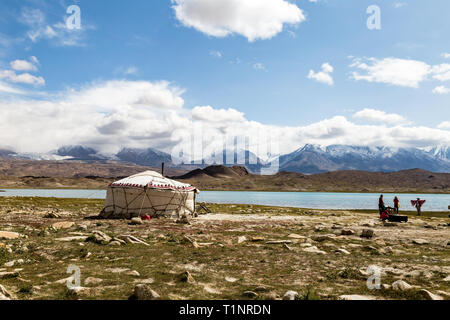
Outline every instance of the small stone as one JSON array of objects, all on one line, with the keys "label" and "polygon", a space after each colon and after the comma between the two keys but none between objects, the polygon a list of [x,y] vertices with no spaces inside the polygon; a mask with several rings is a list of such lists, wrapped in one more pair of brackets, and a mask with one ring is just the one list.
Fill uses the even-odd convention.
[{"label": "small stone", "polygon": [[375,300],[375,298],[370,296],[358,295],[354,294],[356,295],[343,295],[339,296],[339,299],[342,300]]},{"label": "small stone", "polygon": [[186,224],[190,225],[190,224],[189,220],[187,216],[184,216],[179,219],[175,221],[177,222],[175,223],[182,224]]},{"label": "small stone", "polygon": [[122,244],[120,242],[115,240],[116,241],[111,241],[109,244],[109,245],[114,246],[119,246]]},{"label": "small stone", "polygon": [[334,236],[335,235],[319,235],[321,236],[316,236],[312,238],[314,241],[318,242],[322,242],[331,240]]},{"label": "small stone", "polygon": [[12,261],[7,262],[3,265],[6,267],[13,267],[16,261],[14,260]]},{"label": "small stone", "polygon": [[361,236],[361,237],[365,238],[369,238],[369,239],[373,237],[374,236],[374,232],[373,229],[363,229]]},{"label": "small stone", "polygon": [[258,297],[258,294],[252,291],[246,291],[242,294],[246,297],[250,298],[254,298]]},{"label": "small stone", "polygon": [[398,280],[393,283],[392,284],[392,289],[398,291],[405,291],[409,290],[413,288],[413,286],[409,285],[409,284],[402,280]]},{"label": "small stone", "polygon": [[140,217],[134,217],[136,218],[132,218],[130,222],[130,225],[140,225],[144,224],[144,223]]},{"label": "small stone", "polygon": [[12,240],[17,239],[22,236],[21,234],[14,232],[4,231],[0,231],[0,240]]},{"label": "small stone", "polygon": [[56,214],[57,213],[49,212],[51,213],[47,213],[44,217],[45,218],[52,219],[56,219],[60,218],[60,215]]},{"label": "small stone", "polygon": [[57,222],[52,224],[52,227],[56,229],[56,230],[63,229],[68,229],[74,226],[76,224],[73,222],[65,221],[63,222]]},{"label": "small stone", "polygon": [[307,237],[296,234],[290,234],[289,233],[288,238],[297,239],[307,239],[305,238]]},{"label": "small stone", "polygon": [[134,289],[134,293],[130,298],[130,299],[141,300],[158,300],[160,299],[160,295],[155,291],[150,288],[151,287],[146,284],[137,284]]},{"label": "small stone", "polygon": [[251,240],[253,242],[260,242],[265,240],[263,239],[265,238],[261,237],[256,236],[258,237],[252,237]]},{"label": "small stone", "polygon": [[279,298],[279,296],[274,292],[269,292],[271,293],[266,293],[262,295],[262,299],[265,300],[278,300]]},{"label": "small stone", "polygon": [[238,281],[238,279],[233,277],[225,277],[225,281],[230,282],[228,283],[233,283],[237,281]]},{"label": "small stone", "polygon": [[312,247],[307,247],[303,249],[304,252],[315,253],[320,254],[324,254],[322,255],[328,254],[324,251],[320,250],[315,246],[310,246]]},{"label": "small stone", "polygon": [[292,290],[288,291],[284,294],[284,295],[282,299],[285,300],[295,300],[299,298],[299,296],[298,292],[294,291],[290,291]]},{"label": "small stone", "polygon": [[239,236],[237,242],[239,244],[243,243],[243,242],[247,241],[247,238],[244,236]]},{"label": "small stone", "polygon": [[190,273],[189,271],[185,271],[179,276],[179,280],[182,282],[191,283],[195,283],[195,279],[193,277]]},{"label": "small stone", "polygon": [[0,300],[10,300],[12,297],[12,295],[8,292],[4,286],[0,285]]},{"label": "small stone", "polygon": [[135,270],[130,270],[132,271],[128,271],[124,274],[131,276],[138,277],[140,277],[140,273],[139,272]]},{"label": "small stone", "polygon": [[422,245],[428,244],[429,242],[423,239],[415,239],[411,242],[413,242],[413,244]]},{"label": "small stone", "polygon": [[91,277],[89,277],[85,279],[84,284],[87,285],[96,285],[101,283],[102,281],[103,283],[103,279]]},{"label": "small stone", "polygon": [[444,300],[443,297],[436,295],[427,290],[423,289],[422,288],[419,292],[419,294],[423,296],[426,300]]},{"label": "small stone", "polygon": [[112,240],[111,237],[110,237],[101,231],[96,230],[92,232],[91,236],[90,236],[85,240],[88,242],[93,242],[99,244],[107,244]]},{"label": "small stone", "polygon": [[336,250],[337,253],[341,253],[346,255],[350,255],[351,253],[348,251],[342,248],[340,248]]},{"label": "small stone", "polygon": [[350,235],[354,235],[355,233],[355,231],[350,229],[342,229],[341,231],[341,235],[346,235],[344,236]]},{"label": "small stone", "polygon": [[0,279],[6,279],[17,278],[19,275],[20,274],[16,271],[12,271],[14,272],[0,272]]}]

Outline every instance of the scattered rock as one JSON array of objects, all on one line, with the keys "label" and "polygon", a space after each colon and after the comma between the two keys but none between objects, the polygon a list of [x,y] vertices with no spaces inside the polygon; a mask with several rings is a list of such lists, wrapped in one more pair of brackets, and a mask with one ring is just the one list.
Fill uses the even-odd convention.
[{"label": "scattered rock", "polygon": [[427,290],[423,289],[422,288],[419,292],[420,295],[427,300],[444,300],[443,297],[436,295]]},{"label": "scattered rock", "polygon": [[262,295],[262,299],[265,300],[279,300],[279,295],[274,292],[269,292],[271,293],[266,293]]},{"label": "scattered rock", "polygon": [[258,297],[258,294],[256,292],[250,291],[246,291],[242,294],[246,297],[249,298],[254,298]]},{"label": "scattered rock", "polygon": [[14,232],[4,231],[0,231],[0,240],[12,240],[17,239],[21,237],[22,237],[22,235],[18,233]]},{"label": "scattered rock", "polygon": [[340,248],[336,250],[337,253],[341,253],[346,255],[350,255],[351,253],[348,251],[342,248]]},{"label": "scattered rock", "polygon": [[94,230],[90,236],[86,239],[86,242],[93,242],[99,244],[108,244],[112,239],[111,237],[107,235],[103,232],[98,230]]},{"label": "scattered rock", "polygon": [[247,241],[247,238],[244,236],[239,236],[237,242],[239,244],[243,243],[243,242]]},{"label": "scattered rock", "polygon": [[371,238],[374,236],[374,230],[372,229],[363,229],[362,232],[361,237],[370,239]]},{"label": "scattered rock", "polygon": [[354,235],[355,233],[355,231],[350,229],[342,229],[341,231],[341,235],[346,235],[344,236],[350,235]]},{"label": "scattered rock", "polygon": [[44,218],[51,219],[57,219],[62,217],[58,214],[53,212],[49,212],[51,213],[46,213],[48,214],[44,215]]},{"label": "scattered rock", "polygon": [[111,241],[109,244],[109,245],[114,246],[120,246],[121,244],[121,242],[114,240],[115,241]]},{"label": "scattered rock", "polygon": [[429,244],[429,242],[423,239],[415,239],[411,242],[418,245],[422,245]]},{"label": "scattered rock", "polygon": [[312,247],[307,247],[302,250],[305,252],[321,254],[325,254],[323,255],[328,254],[324,251],[320,250],[315,246],[310,246]]},{"label": "scattered rock", "polygon": [[187,216],[185,216],[181,217],[182,218],[176,220],[176,223],[181,224],[186,224],[190,225],[190,222]]},{"label": "scattered rock", "polygon": [[4,271],[6,272],[0,272],[0,279],[6,279],[17,278],[19,275],[20,274],[16,271],[8,272]]},{"label": "scattered rock", "polygon": [[75,224],[74,222],[66,221],[62,222],[57,222],[52,224],[52,227],[58,230],[61,229],[68,229],[74,226]]},{"label": "scattered rock", "polygon": [[392,289],[398,291],[405,291],[409,290],[413,288],[413,286],[409,285],[409,284],[402,280],[398,280],[393,283],[392,284]]},{"label": "scattered rock", "polygon": [[230,282],[228,283],[233,283],[237,281],[238,281],[238,279],[233,277],[225,277],[225,281]]},{"label": "scattered rock", "polygon": [[87,241],[88,237],[89,236],[70,236],[72,237],[68,237],[56,238],[55,241],[67,242],[78,241]]},{"label": "scattered rock", "polygon": [[342,300],[375,300],[375,298],[371,296],[358,295],[354,294],[355,295],[343,295],[339,296],[339,299]]},{"label": "scattered rock", "polygon": [[264,237],[260,237],[256,236],[258,237],[252,237],[251,240],[253,242],[259,242],[264,241]]},{"label": "scattered rock", "polygon": [[132,244],[142,244],[144,245],[149,246],[149,244],[138,238],[131,235],[122,235],[118,237],[118,238]]},{"label": "scattered rock", "polygon": [[296,234],[290,234],[289,233],[288,238],[299,239],[307,239],[305,238],[307,237]]},{"label": "scattered rock", "polygon": [[127,271],[125,274],[130,276],[139,277],[140,277],[140,273],[138,271],[134,270],[129,270],[131,271]]},{"label": "scattered rock", "polygon": [[160,299],[160,295],[155,291],[151,289],[149,285],[145,284],[137,284],[134,289],[134,293],[130,298],[130,299],[135,300],[158,300]]},{"label": "scattered rock", "polygon": [[4,286],[0,285],[0,300],[11,300],[12,296],[6,289]]},{"label": "scattered rock", "polygon": [[316,236],[312,238],[314,241],[318,242],[322,242],[332,240],[332,238],[335,236],[333,235],[318,235],[320,236]]},{"label": "scattered rock", "polygon": [[191,283],[195,283],[195,280],[192,275],[191,275],[189,271],[186,271],[181,274],[180,273],[179,280],[182,282]]},{"label": "scattered rock", "polygon": [[85,279],[84,284],[87,285],[96,285],[101,283],[102,281],[103,283],[103,279],[91,277],[89,277]]},{"label": "scattered rock", "polygon": [[292,290],[288,291],[284,294],[284,295],[282,299],[285,300],[295,300],[299,298],[299,296],[298,292],[294,291],[290,291]]},{"label": "scattered rock", "polygon": [[134,217],[136,218],[132,218],[129,224],[132,225],[143,225],[144,223],[140,217]]},{"label": "scattered rock", "polygon": [[269,240],[271,241],[267,241],[266,244],[290,244],[293,242],[289,240]]}]

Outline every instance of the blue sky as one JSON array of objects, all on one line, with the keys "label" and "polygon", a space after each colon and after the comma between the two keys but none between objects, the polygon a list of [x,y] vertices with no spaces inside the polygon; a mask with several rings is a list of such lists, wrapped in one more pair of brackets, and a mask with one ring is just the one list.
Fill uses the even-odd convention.
[{"label": "blue sky", "polygon": [[[82,143],[102,147],[114,137],[116,147],[128,145],[166,147],[171,134],[186,117],[205,122],[209,129],[223,131],[217,123],[197,114],[209,115],[237,130],[247,131],[259,126],[274,127],[281,140],[290,138],[284,150],[296,148],[307,142],[324,144],[339,143],[366,143],[371,145],[426,146],[450,143],[450,62],[449,21],[450,3],[445,0],[422,1],[416,0],[357,0],[349,1],[327,0],[308,1],[262,0],[258,6],[254,0],[237,1],[233,0],[205,0],[149,1],[135,0],[130,3],[120,0],[77,1],[3,0],[0,5],[0,107],[5,115],[0,130],[7,138],[2,146],[20,150],[54,148],[62,144]],[[149,85],[166,82],[154,92],[144,97],[131,97],[120,105],[96,97],[107,87],[114,91],[132,92],[138,83]],[[146,132],[141,135],[134,131],[132,112],[143,108],[152,117],[162,117],[159,122],[172,127],[168,130],[157,124],[142,122]],[[34,128],[36,122],[47,123],[47,127],[36,127],[35,132],[47,131],[40,140],[43,145],[38,147],[32,138],[17,137],[24,130],[8,130],[13,120]],[[76,4],[81,9],[81,30],[66,30],[67,7]],[[381,30],[368,30],[366,23],[369,16],[365,10],[375,3],[381,10]],[[88,121],[93,121],[70,136],[66,127],[57,127],[63,123]],[[364,142],[354,138],[358,131],[386,131],[380,137],[373,133]],[[115,126],[124,129],[104,134],[102,127]],[[281,24],[281,30],[272,31],[267,24]],[[179,97],[184,101],[174,107],[170,104]],[[136,100],[146,100],[146,105],[133,105]],[[29,109],[33,105],[34,118],[27,117]],[[68,112],[57,114],[62,108],[72,108]],[[84,101],[82,107],[77,106],[77,99]],[[87,118],[77,118],[77,113],[83,113]],[[333,132],[339,133],[330,139]]]}]

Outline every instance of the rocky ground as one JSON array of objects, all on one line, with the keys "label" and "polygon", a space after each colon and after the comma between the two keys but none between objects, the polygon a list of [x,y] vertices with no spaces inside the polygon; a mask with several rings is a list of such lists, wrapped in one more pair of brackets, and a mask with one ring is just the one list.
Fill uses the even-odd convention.
[{"label": "rocky ground", "polygon": [[[103,201],[35,198],[0,198],[0,299],[325,299],[450,299],[450,237],[448,213],[428,214],[422,217],[411,216],[407,224],[383,223],[377,220],[377,214],[368,212],[313,210],[242,205],[209,205],[213,213],[197,217],[188,222],[169,219],[154,219],[150,221],[101,220],[89,219],[102,209]],[[377,288],[372,272],[379,270],[379,289],[368,290],[367,279]],[[77,284],[72,276],[78,274],[79,269],[80,283],[77,288],[67,288],[67,282]]]}]

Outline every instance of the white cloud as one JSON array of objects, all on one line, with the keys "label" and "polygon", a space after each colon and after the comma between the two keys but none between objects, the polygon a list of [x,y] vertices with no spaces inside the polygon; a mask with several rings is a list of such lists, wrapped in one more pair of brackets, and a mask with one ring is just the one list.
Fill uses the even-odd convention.
[{"label": "white cloud", "polygon": [[450,129],[450,121],[445,121],[441,123],[438,126],[439,129]]},{"label": "white cloud", "polygon": [[450,59],[450,53],[442,53],[442,57],[446,59]]},{"label": "white cloud", "polygon": [[443,64],[437,65],[432,67],[431,72],[433,75],[432,77],[437,80],[442,81],[449,81],[450,79],[450,64],[446,63],[447,64]]},{"label": "white cloud", "polygon": [[19,21],[23,24],[28,26],[27,36],[32,42],[36,42],[42,39],[49,40],[54,44],[58,46],[83,46],[84,32],[94,27],[83,22],[80,29],[68,29],[65,22],[48,23],[45,14],[40,9],[30,8],[23,8]]},{"label": "white cloud", "polygon": [[[124,146],[142,148],[151,146],[169,152],[185,138],[191,136],[194,128],[201,126],[204,130],[204,138],[210,143],[220,145],[222,135],[249,137],[253,139],[263,134],[280,143],[280,153],[290,152],[307,143],[311,143],[323,145],[338,144],[403,147],[415,146],[422,147],[445,144],[450,144],[450,134],[448,130],[418,126],[405,126],[401,123],[391,127],[387,126],[384,118],[375,125],[357,124],[342,116],[338,116],[307,125],[286,127],[264,124],[249,120],[238,109],[217,109],[211,106],[197,106],[191,110],[184,107],[183,90],[166,81],[155,82],[122,80],[92,83],[78,89],[70,89],[46,99],[35,99],[22,96],[0,100],[0,135],[19,152],[46,152],[67,144],[81,144],[96,148],[103,152],[116,152]],[[251,150],[257,154],[258,144],[250,144]],[[393,117],[387,114],[388,122]]]},{"label": "white cloud", "polygon": [[32,75],[28,73],[16,74],[14,71],[10,70],[0,70],[0,79],[5,79],[11,82],[15,83],[19,83],[35,85],[42,86],[40,85],[45,85],[45,81],[44,78],[37,76]]},{"label": "white cloud", "polygon": [[37,67],[31,62],[24,60],[15,60],[10,63],[12,69],[18,71],[37,71]]},{"label": "white cloud", "polygon": [[132,66],[130,67],[128,67],[124,72],[125,75],[133,75],[138,73],[138,69],[136,67]]},{"label": "white cloud", "polygon": [[387,58],[380,60],[374,58],[362,59],[356,58],[350,67],[356,68],[365,72],[362,74],[356,71],[352,73],[352,78],[357,81],[363,80],[370,82],[384,83],[393,85],[417,88],[421,82],[427,79],[427,77],[431,70],[430,66],[423,62],[415,60],[409,60],[394,58]]},{"label": "white cloud", "polygon": [[314,70],[310,70],[308,77],[309,79],[313,79],[317,81],[325,84],[332,85],[334,84],[334,81],[331,75],[332,72],[333,74],[334,69],[329,63],[326,63],[322,64],[322,71],[316,72]]},{"label": "white cloud", "polygon": [[350,67],[362,70],[352,72],[351,78],[357,81],[365,80],[363,81],[382,83],[399,86],[415,88],[418,88],[421,82],[428,80],[450,81],[450,64],[446,63],[437,65],[430,65],[424,62],[416,60],[393,58],[391,57],[380,60],[375,58],[354,58]]},{"label": "white cloud", "polygon": [[218,37],[224,37],[234,34],[239,34],[247,38],[251,42],[260,39],[269,39],[275,36],[282,31],[285,24],[296,25],[302,22],[306,19],[303,11],[294,4],[284,0],[217,0],[213,1],[209,0],[172,0],[174,10],[176,17],[184,26],[194,28],[208,35]]},{"label": "white cloud", "polygon": [[210,50],[210,55],[216,58],[220,58],[219,59],[223,57],[223,55],[220,51],[212,50],[211,52]]},{"label": "white cloud", "polygon": [[384,124],[383,123],[397,125],[410,123],[403,116],[396,114],[392,113],[390,114],[380,110],[366,108],[357,112],[353,116],[354,118],[371,122],[375,123]]},{"label": "white cloud", "polygon": [[395,2],[394,4],[394,8],[397,8],[395,9],[401,8],[407,5],[407,3],[403,2]]},{"label": "white cloud", "polygon": [[448,88],[444,86],[436,86],[438,87],[434,88],[432,92],[436,94],[442,94],[440,95],[449,94],[450,92],[450,88]]},{"label": "white cloud", "polygon": [[198,106],[193,109],[191,113],[194,120],[200,120],[208,122],[217,122],[221,123],[238,122],[242,122],[246,120],[243,113],[231,108],[227,109],[214,109],[210,106]]},{"label": "white cloud", "polygon": [[260,63],[255,63],[254,62],[253,67],[256,70],[263,71],[267,71],[266,66],[265,68],[264,64]]}]

